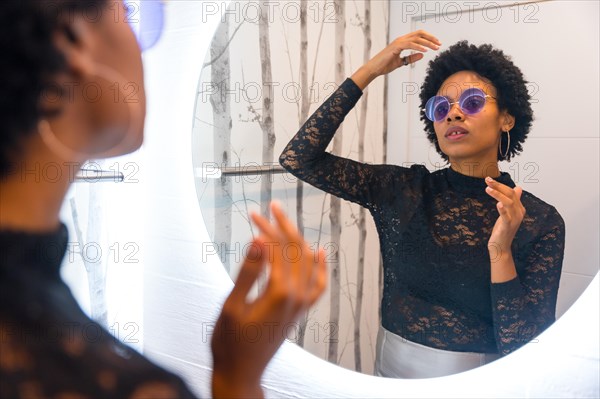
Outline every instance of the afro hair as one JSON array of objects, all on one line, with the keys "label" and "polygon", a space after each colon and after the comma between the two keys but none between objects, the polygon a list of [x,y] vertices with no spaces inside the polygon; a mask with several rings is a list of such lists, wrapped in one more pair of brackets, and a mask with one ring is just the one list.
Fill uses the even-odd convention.
[{"label": "afro hair", "polygon": [[0,133],[0,178],[5,177],[11,170],[16,153],[22,151],[21,144],[23,139],[34,130],[40,118],[46,115],[46,111],[41,108],[39,100],[45,90],[53,88],[52,77],[66,69],[66,62],[62,53],[55,47],[52,34],[62,28],[69,16],[76,12],[82,12],[91,8],[98,8],[106,5],[106,0],[1,0],[0,5],[0,75],[0,118],[3,124]]},{"label": "afro hair", "polygon": [[[519,154],[522,150],[522,146],[532,125],[533,113],[530,102],[530,96],[527,89],[527,83],[521,71],[503,51],[495,48],[489,44],[484,44],[477,46],[464,41],[459,41],[440,54],[436,58],[429,62],[425,78],[420,92],[421,108],[421,119],[425,124],[425,128],[428,139],[435,145],[437,151],[444,160],[448,161],[448,156],[441,151],[434,129],[434,124],[426,117],[424,108],[428,100],[437,93],[444,81],[453,74],[462,71],[473,71],[481,77],[487,79],[497,90],[497,103],[500,111],[506,111],[515,118],[515,124],[510,133],[510,146],[505,158],[498,150],[498,160],[510,161],[512,157]],[[501,147],[505,150],[507,143],[507,135],[502,135]]]}]

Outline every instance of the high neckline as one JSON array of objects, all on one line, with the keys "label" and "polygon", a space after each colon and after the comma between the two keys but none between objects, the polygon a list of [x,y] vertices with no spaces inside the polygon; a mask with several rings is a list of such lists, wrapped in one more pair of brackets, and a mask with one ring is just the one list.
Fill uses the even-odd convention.
[{"label": "high neckline", "polygon": [[[449,166],[446,170],[446,176],[449,183],[453,188],[460,192],[485,195],[485,196],[489,195],[485,191],[487,184],[484,178],[470,176],[462,174],[454,170]],[[516,186],[508,172],[501,172],[500,176],[493,179],[512,188]]]},{"label": "high neckline", "polygon": [[34,232],[9,229],[0,229],[0,268],[2,269],[15,266],[39,269],[43,272],[58,276],[60,273],[60,267],[66,251],[68,242],[68,230],[65,224],[61,222],[55,230],[46,232]]}]

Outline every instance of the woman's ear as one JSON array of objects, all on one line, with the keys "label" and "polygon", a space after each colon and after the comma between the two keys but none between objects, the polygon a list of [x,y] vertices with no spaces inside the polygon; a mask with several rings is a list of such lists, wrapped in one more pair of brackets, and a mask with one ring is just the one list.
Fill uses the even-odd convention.
[{"label": "woman's ear", "polygon": [[94,75],[95,69],[92,55],[94,39],[90,28],[82,16],[74,16],[70,21],[65,23],[62,27],[55,32],[53,37],[55,46],[64,56],[67,66],[67,72],[77,78]]},{"label": "woman's ear", "polygon": [[504,111],[502,118],[502,131],[508,131],[512,130],[515,124],[515,117],[509,114],[508,111]]},{"label": "woman's ear", "polygon": [[52,77],[53,82],[40,97],[40,106],[49,117],[61,113],[64,106],[73,101],[75,88],[79,86],[79,83],[94,75],[96,67],[93,61],[93,56],[92,52],[94,40],[90,27],[81,16],[76,16],[65,22],[53,33],[53,43],[56,49],[61,53],[64,58],[66,66],[64,70]]}]

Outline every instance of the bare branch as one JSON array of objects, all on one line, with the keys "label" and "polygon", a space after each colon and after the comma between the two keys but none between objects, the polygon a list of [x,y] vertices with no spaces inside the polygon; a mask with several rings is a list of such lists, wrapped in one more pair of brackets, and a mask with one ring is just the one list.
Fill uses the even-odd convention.
[{"label": "bare branch", "polygon": [[245,20],[243,20],[238,26],[233,33],[220,53],[213,59],[203,64],[202,69],[206,67],[211,65],[219,60],[219,59],[225,52],[228,48],[231,42],[240,28],[244,24]]}]

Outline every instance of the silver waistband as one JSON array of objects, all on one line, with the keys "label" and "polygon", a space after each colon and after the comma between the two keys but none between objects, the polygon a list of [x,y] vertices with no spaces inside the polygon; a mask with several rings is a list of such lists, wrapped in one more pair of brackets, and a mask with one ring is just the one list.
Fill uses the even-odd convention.
[{"label": "silver waistband", "polygon": [[391,332],[380,326],[377,339],[377,348],[375,368],[376,375],[393,378],[429,378],[455,374],[475,368],[491,362],[499,358],[499,354],[449,351],[428,347],[408,340]]}]

